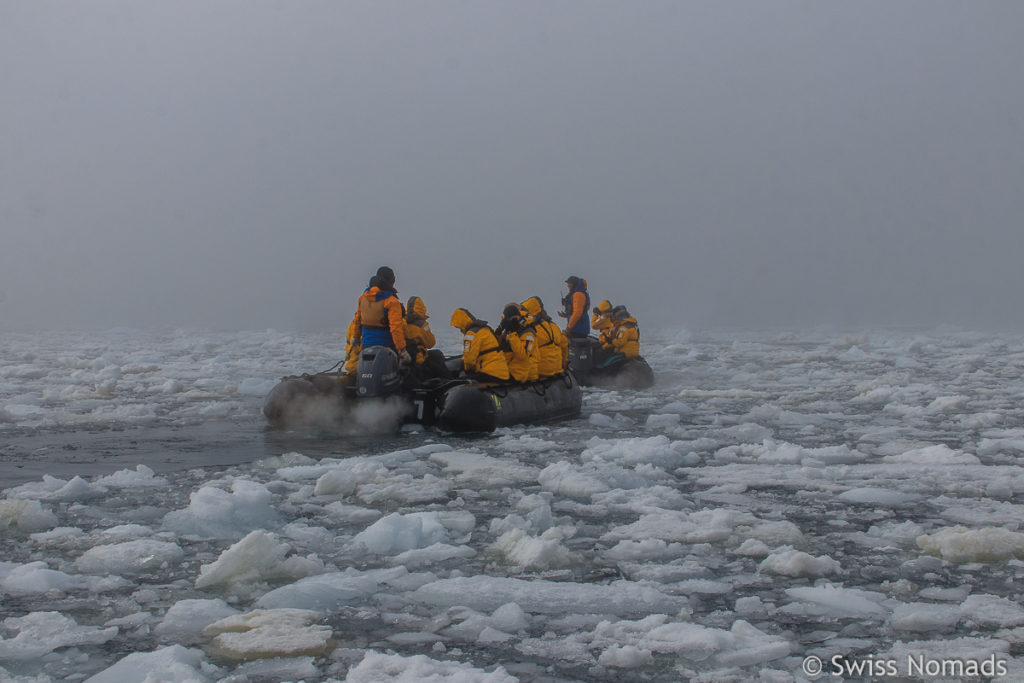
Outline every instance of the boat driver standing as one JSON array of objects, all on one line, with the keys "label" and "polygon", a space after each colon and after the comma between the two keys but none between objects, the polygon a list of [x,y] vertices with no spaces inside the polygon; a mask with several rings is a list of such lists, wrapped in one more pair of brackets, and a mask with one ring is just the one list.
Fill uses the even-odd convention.
[{"label": "boat driver standing", "polygon": [[348,345],[350,349],[346,363],[346,371],[351,374],[355,372],[359,353],[363,347],[384,346],[396,351],[401,362],[407,365],[411,363],[411,357],[406,348],[406,341],[404,333],[404,319],[401,303],[397,296],[395,285],[396,278],[393,269],[387,266],[381,266],[359,298],[354,318],[348,329]]}]

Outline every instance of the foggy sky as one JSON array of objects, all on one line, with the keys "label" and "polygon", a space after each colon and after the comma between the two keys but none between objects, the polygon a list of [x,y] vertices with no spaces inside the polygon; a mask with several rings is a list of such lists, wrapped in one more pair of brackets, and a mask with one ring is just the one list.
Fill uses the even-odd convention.
[{"label": "foggy sky", "polygon": [[422,295],[437,327],[460,305],[495,323],[505,302],[539,294],[553,313],[570,273],[587,278],[594,298],[627,304],[644,324],[688,327],[847,324],[1019,325],[1024,237],[1024,90],[1022,84],[1024,5],[1016,0],[629,2],[549,0],[415,2],[0,0],[0,330],[133,326],[192,326],[251,329],[344,329],[368,277],[383,263],[397,270],[400,296]]}]

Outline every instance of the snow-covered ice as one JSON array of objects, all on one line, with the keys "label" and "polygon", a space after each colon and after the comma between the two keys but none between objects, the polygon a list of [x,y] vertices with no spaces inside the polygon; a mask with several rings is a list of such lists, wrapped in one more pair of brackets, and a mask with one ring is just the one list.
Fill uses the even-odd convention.
[{"label": "snow-covered ice", "polygon": [[[286,373],[329,368],[343,353],[344,335],[175,331],[0,336],[0,636],[0,680],[261,680],[352,681],[730,680],[803,681],[802,658],[997,658],[1007,663],[1009,680],[1024,680],[1024,608],[1019,587],[1024,569],[1024,339],[971,332],[700,333],[645,330],[643,349],[659,380],[648,392],[586,389],[581,419],[506,429],[484,438],[414,430],[386,437],[267,430],[259,412],[263,395]],[[456,352],[459,339],[438,329],[444,350]]]}]

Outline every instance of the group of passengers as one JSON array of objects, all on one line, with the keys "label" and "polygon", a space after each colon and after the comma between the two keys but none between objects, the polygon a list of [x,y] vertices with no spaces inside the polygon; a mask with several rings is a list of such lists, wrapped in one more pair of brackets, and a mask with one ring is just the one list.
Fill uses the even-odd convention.
[{"label": "group of passengers", "polygon": [[[568,289],[560,315],[568,319],[563,330],[552,321],[538,295],[505,306],[499,323],[494,329],[464,308],[455,308],[450,323],[464,335],[462,365],[465,376],[479,381],[522,383],[561,375],[568,368],[570,339],[577,341],[589,339],[591,325],[600,335],[597,342],[608,358],[619,353],[629,359],[639,355],[639,333],[635,320],[622,305],[614,307],[606,300],[593,309],[592,319],[587,318],[590,301],[586,280],[571,275],[566,281]],[[420,297],[412,296],[404,306],[398,298],[394,270],[382,265],[359,298],[354,317],[348,328],[344,380],[355,376],[360,351],[363,347],[383,346],[395,349],[401,362],[416,380],[451,376],[443,354],[432,347],[437,343],[429,325],[426,305]]]}]

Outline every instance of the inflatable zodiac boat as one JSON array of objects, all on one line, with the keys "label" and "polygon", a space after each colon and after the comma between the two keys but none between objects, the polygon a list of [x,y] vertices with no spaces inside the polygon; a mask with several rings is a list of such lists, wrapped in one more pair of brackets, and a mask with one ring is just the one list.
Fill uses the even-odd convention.
[{"label": "inflatable zodiac boat", "polygon": [[599,342],[593,336],[584,338],[570,338],[569,353],[569,362],[573,372],[581,385],[618,389],[645,389],[653,386],[655,379],[653,371],[643,357],[628,359],[621,354],[612,354],[601,348]]},{"label": "inflatable zodiac boat", "polygon": [[276,427],[311,426],[367,428],[377,431],[395,429],[403,423],[416,423],[454,432],[488,432],[503,426],[547,421],[574,417],[581,412],[582,394],[578,381],[571,372],[554,378],[521,384],[483,383],[472,380],[433,378],[417,384],[403,376],[396,353],[385,347],[370,347],[361,351],[355,383],[343,384],[336,372],[286,377],[270,391],[265,400],[263,411],[270,424]]}]

